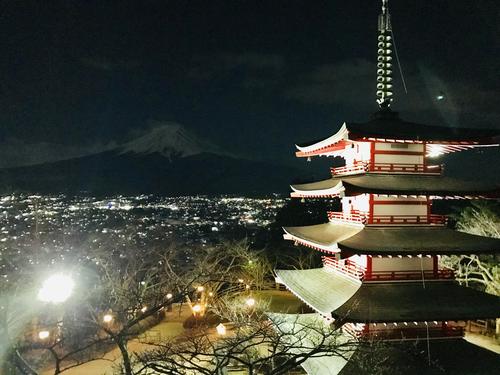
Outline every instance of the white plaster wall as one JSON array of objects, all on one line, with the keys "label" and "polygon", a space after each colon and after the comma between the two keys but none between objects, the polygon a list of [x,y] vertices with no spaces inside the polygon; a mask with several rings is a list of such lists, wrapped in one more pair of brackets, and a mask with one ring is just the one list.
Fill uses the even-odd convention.
[{"label": "white plaster wall", "polygon": [[345,197],[341,199],[342,206],[342,210],[345,214],[350,213],[351,209],[356,210],[367,213],[369,212],[369,194],[361,194],[361,195],[350,197]]},{"label": "white plaster wall", "polygon": [[419,152],[423,152],[424,150],[424,145],[422,144],[412,144],[394,143],[376,142],[375,145],[375,150],[397,151],[402,150],[402,151]]},{"label": "white plaster wall", "polygon": [[374,157],[375,164],[380,163],[386,163],[407,164],[423,164],[424,158],[423,156],[419,155],[392,154],[375,154]]},{"label": "white plaster wall", "polygon": [[389,205],[385,204],[374,204],[374,208],[373,215],[412,215],[427,216],[427,205],[401,205],[393,204]]},{"label": "white plaster wall", "polygon": [[384,258],[372,257],[372,272],[381,271],[402,271],[417,270],[421,270],[421,263],[424,270],[433,270],[433,262],[432,258],[424,257],[421,258],[417,257],[408,258],[408,257],[399,258],[399,257],[388,258]]},{"label": "white plaster wall", "polygon": [[355,255],[348,258],[351,262],[355,263],[360,266],[365,267],[367,266],[367,255]]}]

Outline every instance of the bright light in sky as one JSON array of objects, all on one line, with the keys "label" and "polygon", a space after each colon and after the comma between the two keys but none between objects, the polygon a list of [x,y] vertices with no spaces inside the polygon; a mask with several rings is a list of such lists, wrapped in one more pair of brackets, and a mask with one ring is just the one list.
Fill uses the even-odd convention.
[{"label": "bright light in sky", "polygon": [[71,277],[63,274],[56,274],[51,276],[46,280],[44,282],[41,289],[39,290],[38,297],[39,300],[44,302],[59,303],[65,302],[71,295],[74,287],[74,282]]}]

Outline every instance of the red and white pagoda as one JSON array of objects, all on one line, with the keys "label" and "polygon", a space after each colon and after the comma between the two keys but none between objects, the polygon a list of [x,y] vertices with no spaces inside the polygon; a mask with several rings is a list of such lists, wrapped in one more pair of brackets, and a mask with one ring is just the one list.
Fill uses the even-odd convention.
[{"label": "red and white pagoda", "polygon": [[430,163],[431,158],[444,153],[458,152],[474,148],[499,146],[500,134],[498,130],[455,128],[424,125],[404,121],[389,108],[392,101],[392,35],[387,0],[383,0],[383,10],[379,18],[377,88],[379,111],[366,123],[344,123],[336,133],[322,141],[297,146],[296,157],[335,156],[345,159],[345,166],[331,169],[331,179],[292,186],[292,197],[303,199],[312,198],[340,198],[342,212],[328,212],[329,222],[316,225],[284,228],[284,238],[324,253],[322,268],[299,270],[276,270],[277,280],[322,316],[342,324],[343,330],[358,337],[363,336],[385,339],[446,338],[463,336],[463,328],[467,320],[496,318],[500,316],[500,298],[457,284],[452,270],[440,267],[440,255],[500,253],[500,240],[463,233],[447,228],[445,216],[433,214],[431,201],[438,199],[498,198],[500,186],[487,186],[479,182],[469,182],[443,176],[443,166]]}]

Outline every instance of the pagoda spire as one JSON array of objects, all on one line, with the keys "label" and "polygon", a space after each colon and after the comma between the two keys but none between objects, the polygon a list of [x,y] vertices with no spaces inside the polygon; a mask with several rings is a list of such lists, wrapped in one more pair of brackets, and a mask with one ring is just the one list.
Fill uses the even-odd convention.
[{"label": "pagoda spire", "polygon": [[393,99],[392,84],[392,31],[389,11],[388,6],[388,0],[382,0],[382,11],[378,18],[378,33],[377,70],[377,89],[376,93],[378,106],[382,109],[388,109]]}]

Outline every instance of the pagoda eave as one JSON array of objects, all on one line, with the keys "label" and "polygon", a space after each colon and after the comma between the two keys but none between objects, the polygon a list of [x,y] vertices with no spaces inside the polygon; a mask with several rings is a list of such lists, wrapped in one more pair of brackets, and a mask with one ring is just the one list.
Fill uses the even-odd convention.
[{"label": "pagoda eave", "polygon": [[361,173],[354,175],[333,177],[329,179],[305,184],[292,185],[291,197],[321,197],[352,196],[363,194],[394,195],[398,196],[407,195],[439,197],[449,199],[484,198],[495,198],[500,197],[500,188],[496,186],[488,186],[472,181],[465,181],[437,175],[412,175],[381,173]]},{"label": "pagoda eave", "polygon": [[441,226],[424,225],[406,226],[388,225],[370,226],[343,224],[331,222],[317,225],[297,227],[285,227],[286,238],[313,248],[328,252],[328,249],[339,249],[348,253],[377,256],[399,256],[477,254],[490,254],[500,252],[500,239],[490,238],[460,232]]},{"label": "pagoda eave", "polygon": [[331,318],[331,312],[339,308],[351,298],[361,286],[361,281],[324,267],[304,270],[274,270],[279,282],[283,283],[293,294],[324,317]]},{"label": "pagoda eave", "polygon": [[348,302],[332,312],[332,318],[341,319],[346,322],[361,323],[415,322],[460,320],[497,318],[500,311],[500,298],[468,287],[461,286],[454,282],[447,281],[443,282],[423,282],[413,282],[389,283],[364,283]]}]

